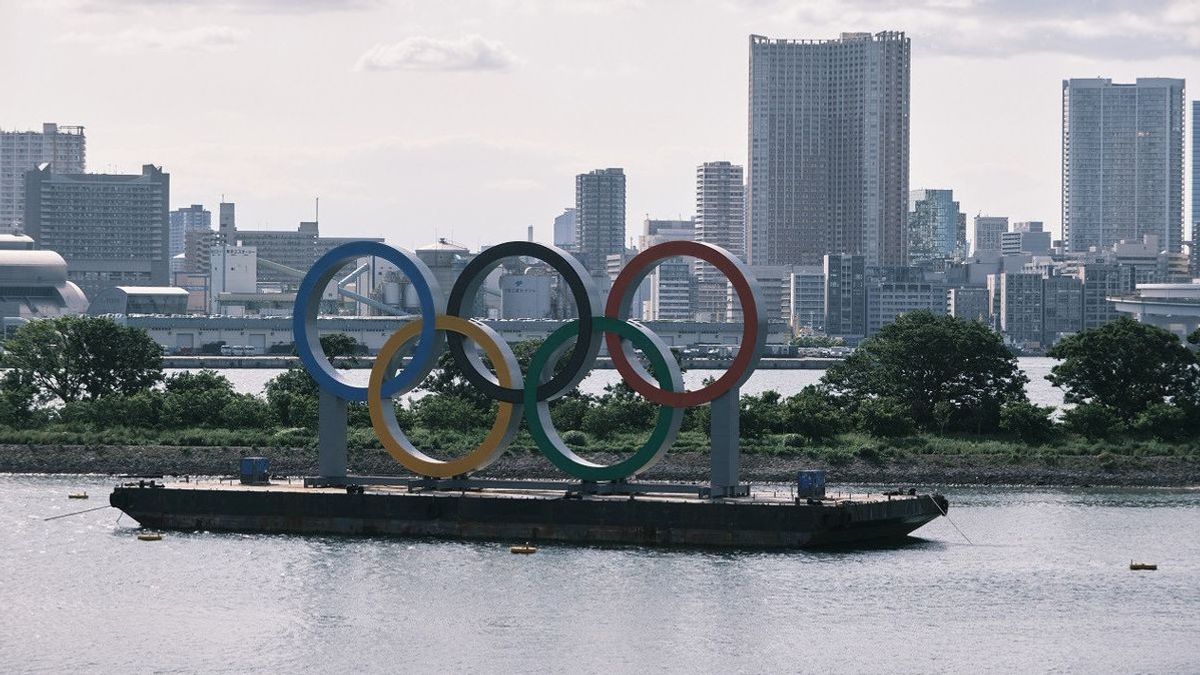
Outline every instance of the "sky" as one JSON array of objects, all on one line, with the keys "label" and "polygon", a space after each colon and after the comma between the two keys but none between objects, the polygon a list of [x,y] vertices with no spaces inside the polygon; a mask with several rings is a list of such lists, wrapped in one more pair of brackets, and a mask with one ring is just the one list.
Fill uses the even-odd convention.
[{"label": "sky", "polygon": [[239,228],[292,229],[312,216],[319,196],[321,233],[333,236],[380,236],[409,249],[445,237],[468,246],[524,237],[531,224],[537,240],[550,242],[552,218],[574,203],[574,174],[597,168],[624,167],[627,177],[627,231],[634,238],[644,218],[690,217],[695,211],[695,167],[704,161],[729,160],[744,165],[746,153],[748,37],[833,38],[842,32],[904,30],[912,39],[910,188],[952,188],[968,219],[978,213],[1045,222],[1056,233],[1060,224],[1061,80],[1070,77],[1182,77],[1200,88],[1200,3],[1195,0],[908,0],[726,0],[708,3],[661,0],[458,0],[451,2],[388,0],[0,0],[0,129],[38,129],[46,121],[86,126],[89,172],[137,173],[145,162],[161,165],[171,174],[172,209],[198,202],[214,212],[222,197],[237,204]]}]

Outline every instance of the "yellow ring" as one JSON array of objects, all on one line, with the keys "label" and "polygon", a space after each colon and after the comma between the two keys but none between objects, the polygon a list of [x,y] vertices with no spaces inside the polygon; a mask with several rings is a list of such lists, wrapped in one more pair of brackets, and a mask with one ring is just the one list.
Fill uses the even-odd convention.
[{"label": "yellow ring", "polygon": [[[485,439],[467,455],[453,460],[438,460],[418,450],[398,427],[393,410],[383,408],[382,384],[389,373],[389,365],[398,350],[419,335],[423,321],[419,319],[409,323],[392,335],[378,352],[370,375],[367,400],[373,427],[382,445],[397,462],[418,475],[441,478],[464,475],[487,466],[501,456],[515,432],[522,416],[520,405],[500,401],[495,422]],[[438,315],[435,324],[436,330],[453,332],[462,335],[482,347],[495,369],[498,382],[502,387],[519,389],[523,386],[513,353],[506,343],[493,331],[485,326],[456,316]]]}]

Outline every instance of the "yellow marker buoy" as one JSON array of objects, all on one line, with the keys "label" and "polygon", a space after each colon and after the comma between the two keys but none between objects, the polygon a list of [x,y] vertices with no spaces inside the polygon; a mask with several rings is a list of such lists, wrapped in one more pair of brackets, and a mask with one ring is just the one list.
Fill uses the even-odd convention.
[{"label": "yellow marker buoy", "polygon": [[150,532],[144,532],[137,535],[138,540],[145,541],[160,541],[163,537],[162,533]]},{"label": "yellow marker buoy", "polygon": [[85,492],[79,492],[77,493],[70,493],[68,496],[69,499],[88,499],[88,494]]},{"label": "yellow marker buoy", "polygon": [[1136,563],[1131,560],[1129,567],[1130,570],[1145,570],[1152,571],[1157,570],[1157,564],[1149,563]]},{"label": "yellow marker buoy", "polygon": [[526,555],[535,553],[538,548],[527,543],[523,545],[517,545],[510,547],[510,552],[514,554],[521,554]]}]

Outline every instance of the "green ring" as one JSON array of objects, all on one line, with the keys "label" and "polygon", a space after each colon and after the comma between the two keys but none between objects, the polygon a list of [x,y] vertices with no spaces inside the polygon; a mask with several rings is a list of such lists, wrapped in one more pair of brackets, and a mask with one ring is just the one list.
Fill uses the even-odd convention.
[{"label": "green ring", "polygon": [[[581,458],[564,443],[550,420],[549,401],[537,401],[537,391],[542,372],[550,358],[569,340],[578,336],[578,320],[572,320],[551,334],[534,354],[524,386],[525,415],[531,436],[539,449],[560,470],[586,481],[618,481],[637,475],[657,462],[674,442],[682,421],[683,409],[660,406],[657,421],[650,437],[639,450],[624,460],[611,465],[600,465]],[[661,339],[641,326],[604,316],[592,317],[593,330],[614,333],[630,341],[649,358],[655,378],[665,391],[680,391],[683,387],[678,365]]]}]

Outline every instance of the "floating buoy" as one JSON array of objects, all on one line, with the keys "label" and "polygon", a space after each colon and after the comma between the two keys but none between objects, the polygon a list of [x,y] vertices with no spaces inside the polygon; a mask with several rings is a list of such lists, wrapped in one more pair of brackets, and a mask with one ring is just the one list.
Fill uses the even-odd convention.
[{"label": "floating buoy", "polygon": [[538,548],[527,543],[523,545],[517,545],[510,547],[510,552],[514,554],[521,554],[526,555],[536,553]]},{"label": "floating buoy", "polygon": [[79,492],[77,493],[70,493],[68,496],[69,499],[88,499],[88,494],[85,492]]},{"label": "floating buoy", "polygon": [[145,541],[160,541],[163,537],[162,533],[150,532],[144,532],[137,535],[138,540]]},{"label": "floating buoy", "polygon": [[1157,570],[1157,564],[1149,563],[1136,563],[1131,560],[1129,567],[1130,570],[1146,570],[1150,571]]}]

